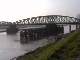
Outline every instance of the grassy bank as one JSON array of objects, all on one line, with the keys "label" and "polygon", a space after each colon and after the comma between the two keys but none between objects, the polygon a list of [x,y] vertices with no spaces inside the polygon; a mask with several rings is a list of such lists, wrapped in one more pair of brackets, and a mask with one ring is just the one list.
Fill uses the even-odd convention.
[{"label": "grassy bank", "polygon": [[[76,41],[74,40],[78,40],[76,39],[80,36],[80,32],[73,32],[75,33],[71,33],[68,37],[64,39],[59,41],[55,44],[52,43],[40,48],[36,49],[36,50],[24,55],[25,56],[21,56],[16,59],[19,60],[54,60],[52,59],[56,60],[58,55],[61,55],[59,54],[63,51],[61,50],[65,50],[65,52],[68,51],[68,53],[73,54],[71,53],[75,54],[73,52],[77,51],[77,48],[79,48],[74,46],[76,46],[77,43],[73,43]],[[68,56],[70,60],[71,59],[70,56],[73,56],[71,55],[69,56],[69,55],[65,53],[65,58],[68,58]],[[71,48],[72,48],[72,50],[70,50]],[[71,47],[73,47],[75,48],[73,48]],[[70,47],[69,48],[69,46],[70,46]],[[68,48],[65,48],[66,47]],[[60,51],[61,51],[61,52],[60,53]],[[63,55],[64,55],[64,54],[63,53]]]}]

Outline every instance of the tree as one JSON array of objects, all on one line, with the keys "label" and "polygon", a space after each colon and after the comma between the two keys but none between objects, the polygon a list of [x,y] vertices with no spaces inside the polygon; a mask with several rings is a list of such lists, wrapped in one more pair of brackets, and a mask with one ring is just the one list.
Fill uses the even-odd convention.
[{"label": "tree", "polygon": [[58,31],[58,28],[56,24],[47,24],[47,27],[46,25],[48,32],[48,34],[51,35],[57,35]]},{"label": "tree", "polygon": [[79,19],[80,19],[80,15],[79,13],[76,17]]}]

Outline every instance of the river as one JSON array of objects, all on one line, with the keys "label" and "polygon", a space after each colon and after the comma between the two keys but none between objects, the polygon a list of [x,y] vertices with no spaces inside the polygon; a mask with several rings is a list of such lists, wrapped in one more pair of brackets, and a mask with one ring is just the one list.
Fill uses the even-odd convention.
[{"label": "river", "polygon": [[42,40],[34,41],[35,42],[32,41],[26,44],[21,44],[20,42],[19,33],[11,35],[9,35],[5,32],[1,32],[3,33],[0,33],[0,60],[9,60],[14,57],[16,57],[22,55],[27,52],[31,51],[39,47],[47,44],[48,43],[46,39]]},{"label": "river", "polygon": [[[48,44],[48,40],[44,39],[43,40],[33,41],[35,42],[32,41],[26,44],[21,44],[20,41],[20,36],[18,31],[18,33],[9,35],[5,32],[0,32],[0,60],[9,60],[13,58],[24,54],[25,53],[33,50],[44,45]],[[68,26],[64,26],[64,33],[69,33],[69,29],[68,31],[69,27]],[[75,30],[75,26],[72,26],[72,30]]]}]

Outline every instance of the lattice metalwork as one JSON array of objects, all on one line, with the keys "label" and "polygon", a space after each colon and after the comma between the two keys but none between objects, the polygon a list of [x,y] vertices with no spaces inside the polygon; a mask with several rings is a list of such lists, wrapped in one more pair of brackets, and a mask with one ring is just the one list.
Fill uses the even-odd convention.
[{"label": "lattice metalwork", "polygon": [[52,23],[56,23],[59,24],[57,23],[62,24],[72,24],[79,23],[79,19],[72,17],[67,16],[55,15],[50,15],[46,16],[39,16],[25,19],[24,19],[19,23],[28,24],[43,24]]}]

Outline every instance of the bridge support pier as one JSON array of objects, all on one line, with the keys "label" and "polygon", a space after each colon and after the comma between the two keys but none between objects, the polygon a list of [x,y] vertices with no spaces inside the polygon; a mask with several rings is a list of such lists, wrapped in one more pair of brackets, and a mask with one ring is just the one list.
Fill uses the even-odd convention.
[{"label": "bridge support pier", "polygon": [[80,25],[78,24],[76,24],[76,30],[79,30],[80,29]]},{"label": "bridge support pier", "polygon": [[69,24],[69,32],[71,32],[71,24]]}]

